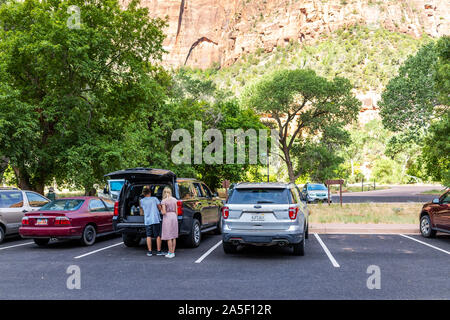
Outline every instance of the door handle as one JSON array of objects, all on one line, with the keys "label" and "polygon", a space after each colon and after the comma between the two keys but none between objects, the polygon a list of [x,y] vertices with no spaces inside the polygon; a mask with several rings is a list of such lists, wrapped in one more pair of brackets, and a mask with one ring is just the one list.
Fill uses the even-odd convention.
[{"label": "door handle", "polygon": [[24,210],[23,209],[22,213],[28,213],[30,211]]}]

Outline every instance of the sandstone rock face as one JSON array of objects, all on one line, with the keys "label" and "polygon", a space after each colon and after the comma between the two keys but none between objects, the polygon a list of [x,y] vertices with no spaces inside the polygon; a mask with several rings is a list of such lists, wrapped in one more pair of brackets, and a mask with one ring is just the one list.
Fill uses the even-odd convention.
[{"label": "sandstone rock face", "polygon": [[[279,45],[283,46],[291,41],[300,41],[317,39],[322,35],[334,31],[343,26],[358,23],[404,33],[419,37],[423,33],[436,37],[449,34],[449,0],[308,0],[142,0],[140,4],[149,8],[151,16],[163,18],[167,16],[169,24],[166,33],[165,49],[169,52],[163,60],[166,65],[175,67],[185,65],[202,68],[206,68],[216,64],[222,66],[230,65],[243,54],[253,52],[260,48],[269,52]],[[130,1],[123,0],[124,5]]]}]

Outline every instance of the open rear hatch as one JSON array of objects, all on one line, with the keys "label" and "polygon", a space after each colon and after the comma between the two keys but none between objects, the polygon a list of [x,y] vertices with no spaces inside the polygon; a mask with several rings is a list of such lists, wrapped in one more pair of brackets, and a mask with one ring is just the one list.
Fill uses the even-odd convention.
[{"label": "open rear hatch", "polygon": [[125,179],[126,181],[121,191],[119,198],[119,215],[121,218],[118,227],[132,227],[130,226],[140,227],[144,227],[144,217],[139,215],[138,206],[139,208],[139,196],[144,185],[170,185],[175,186],[176,176],[172,171],[163,169],[143,168],[132,168],[113,172],[104,176],[110,179]]},{"label": "open rear hatch", "polygon": [[134,168],[132,169],[127,169],[114,172],[106,174],[105,177],[112,179],[124,179],[132,184],[157,182],[174,184],[176,180],[176,175],[172,171],[163,169],[143,168]]}]

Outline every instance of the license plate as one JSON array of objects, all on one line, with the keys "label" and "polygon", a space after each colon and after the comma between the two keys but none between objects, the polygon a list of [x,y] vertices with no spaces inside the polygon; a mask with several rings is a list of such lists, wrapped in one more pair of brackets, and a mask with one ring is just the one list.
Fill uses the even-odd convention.
[{"label": "license plate", "polygon": [[264,214],[259,214],[257,215],[252,215],[251,217],[251,221],[257,222],[260,221],[264,221],[265,219]]},{"label": "license plate", "polygon": [[46,219],[37,219],[36,224],[37,225],[48,225],[48,220]]}]

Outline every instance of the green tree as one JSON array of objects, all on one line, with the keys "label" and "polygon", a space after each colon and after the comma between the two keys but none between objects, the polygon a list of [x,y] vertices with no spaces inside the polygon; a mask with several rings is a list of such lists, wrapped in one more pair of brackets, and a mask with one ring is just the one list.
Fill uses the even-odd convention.
[{"label": "green tree", "polygon": [[422,152],[422,157],[425,163],[426,170],[430,175],[433,178],[437,181],[441,181],[446,186],[450,186],[450,112],[447,112],[440,121],[433,122],[429,130],[429,134],[425,137],[424,146]]},{"label": "green tree", "polygon": [[[150,19],[148,10],[140,7],[138,1],[131,1],[127,8],[122,9],[118,0],[100,2],[95,0],[45,1],[29,0],[24,2],[10,1],[0,6],[0,148],[4,156],[8,157],[17,177],[20,187],[43,192],[44,186],[54,178],[88,189],[111,168],[122,164],[132,157],[124,140],[130,136],[129,129],[132,121],[149,115],[165,98],[164,81],[160,81],[161,69],[156,65],[164,52],[162,45],[164,38],[162,30],[167,24],[162,19]],[[78,21],[77,12],[68,11],[70,6],[77,6],[80,10],[79,25],[71,23]]]},{"label": "green tree", "polygon": [[[172,119],[172,130],[181,128],[186,129],[194,136],[193,127],[196,120],[202,122],[203,131],[210,129],[216,129],[221,132],[224,140],[223,156],[224,164],[195,164],[191,166],[166,164],[176,171],[178,175],[201,178],[209,187],[215,189],[220,187],[222,181],[227,180],[234,182],[245,180],[247,171],[254,170],[258,165],[250,165],[247,152],[244,164],[237,164],[235,151],[235,164],[225,164],[227,148],[225,141],[227,129],[241,129],[245,130],[252,129],[266,129],[253,109],[242,108],[229,92],[219,90],[212,81],[193,78],[186,70],[180,69],[174,76],[171,95],[171,107],[169,113]],[[170,142],[167,151],[172,148],[174,144]],[[247,151],[250,141],[245,141]],[[202,147],[206,147],[208,143],[204,142]],[[167,136],[170,140],[171,132]]]},{"label": "green tree", "polygon": [[435,80],[436,84],[436,89],[438,94],[439,102],[444,105],[449,106],[450,104],[450,95],[449,97],[450,90],[450,36],[445,36],[440,38],[436,45],[436,49],[438,56],[438,60],[436,64],[436,76]]},{"label": "green tree", "polygon": [[438,106],[438,96],[435,87],[435,66],[437,58],[436,48],[434,42],[424,46],[414,55],[409,57],[400,68],[398,76],[390,80],[382,94],[382,98],[379,104],[384,126],[395,133],[399,133],[406,136],[410,140],[419,140],[423,138],[425,134],[431,118],[435,116],[436,106]]},{"label": "green tree", "polygon": [[304,145],[301,140],[328,133],[326,128],[341,128],[356,119],[360,107],[360,103],[351,92],[352,87],[348,79],[336,78],[331,81],[319,76],[313,70],[288,70],[276,71],[255,84],[248,87],[243,96],[244,105],[255,108],[260,114],[269,114],[276,124],[279,134],[279,139],[281,152],[280,156],[287,166],[289,179],[293,183],[301,174],[301,164],[294,159],[301,154],[292,154],[293,146],[296,141]]}]

